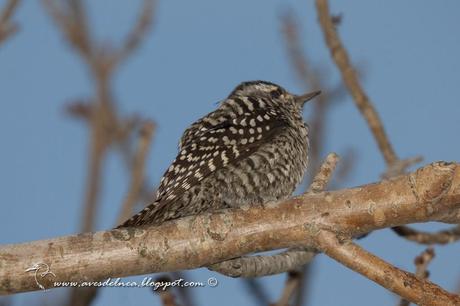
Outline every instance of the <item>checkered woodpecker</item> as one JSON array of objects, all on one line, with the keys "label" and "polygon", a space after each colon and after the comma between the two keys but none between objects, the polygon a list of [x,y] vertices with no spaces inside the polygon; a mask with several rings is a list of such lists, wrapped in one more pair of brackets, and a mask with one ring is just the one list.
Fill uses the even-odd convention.
[{"label": "checkered woodpecker", "polygon": [[308,127],[302,119],[302,110],[304,103],[319,94],[319,91],[298,96],[289,93],[280,86],[266,81],[250,81],[239,84],[216,110],[201,118],[186,129],[180,141],[178,155],[164,174],[157,192],[155,201],[118,227],[136,226],[147,224],[160,224],[165,221],[191,215],[249,204],[255,205],[284,199],[290,196],[301,180],[307,167],[309,143],[308,138]]}]

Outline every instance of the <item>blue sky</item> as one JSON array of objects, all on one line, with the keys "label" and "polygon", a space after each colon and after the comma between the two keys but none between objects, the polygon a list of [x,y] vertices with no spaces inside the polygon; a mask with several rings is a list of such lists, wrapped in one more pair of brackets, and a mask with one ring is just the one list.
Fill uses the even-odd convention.
[{"label": "blue sky", "polygon": [[[215,107],[215,102],[223,98],[241,81],[261,79],[278,83],[297,94],[303,90],[290,65],[280,29],[282,12],[291,9],[298,17],[304,48],[315,65],[321,67],[329,89],[341,80],[330,58],[318,26],[314,3],[310,0],[220,1],[159,1],[156,11],[153,30],[136,54],[121,67],[114,81],[113,88],[119,109],[124,114],[137,113],[154,120],[158,126],[147,166],[149,179],[156,183],[175,155],[180,134],[189,124]],[[0,243],[15,243],[78,233],[84,189],[88,137],[86,125],[65,115],[64,108],[72,100],[92,96],[93,88],[83,63],[69,47],[37,1],[23,1],[14,19],[21,25],[20,31],[0,48],[0,189],[2,212],[0,219]],[[377,1],[352,0],[330,2],[332,12],[344,14],[339,31],[354,63],[364,72],[363,84],[379,112],[396,151],[401,158],[423,155],[426,163],[438,160],[460,160],[460,144],[457,140],[460,126],[460,69],[459,2],[454,0],[436,1]],[[343,185],[353,186],[377,180],[386,166],[364,121],[348,95],[328,115],[326,150],[341,153],[352,147],[357,153],[357,162],[351,176]],[[317,256],[309,305],[395,305],[396,296],[324,256]],[[93,1],[90,7],[90,16],[98,37],[118,41],[130,28],[140,1],[105,1]],[[98,231],[112,227],[128,183],[121,160],[115,154],[109,156],[104,172],[104,190],[98,216]],[[221,282],[217,288],[196,289],[197,305],[214,305],[255,304],[240,282],[200,269],[189,274],[191,281],[202,281],[213,275]],[[397,266],[413,271],[413,259],[424,248],[402,240],[386,230],[374,233],[359,243]],[[460,281],[459,244],[436,248],[437,255],[430,267],[432,280],[449,290],[456,290]],[[153,297],[147,289],[107,289],[102,291],[94,305],[151,305]],[[13,296],[14,305],[26,305],[41,299],[52,301],[65,297],[64,289],[46,292],[30,293]],[[262,279],[272,299],[278,299],[284,282],[284,275]],[[434,229],[437,225],[427,225],[424,229]]]}]

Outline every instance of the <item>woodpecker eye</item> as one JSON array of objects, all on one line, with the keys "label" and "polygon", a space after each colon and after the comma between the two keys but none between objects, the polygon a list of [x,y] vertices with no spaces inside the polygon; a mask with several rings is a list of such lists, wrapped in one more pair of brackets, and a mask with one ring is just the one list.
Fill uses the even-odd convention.
[{"label": "woodpecker eye", "polygon": [[275,99],[279,98],[282,94],[282,93],[281,89],[277,88],[279,89],[276,89],[270,92],[271,98]]}]

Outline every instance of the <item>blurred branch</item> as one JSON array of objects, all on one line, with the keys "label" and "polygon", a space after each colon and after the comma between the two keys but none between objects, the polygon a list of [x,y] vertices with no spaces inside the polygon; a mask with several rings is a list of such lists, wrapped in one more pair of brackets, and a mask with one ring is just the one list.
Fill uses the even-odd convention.
[{"label": "blurred branch", "polygon": [[[176,287],[179,298],[182,303],[181,305],[186,306],[194,306],[195,304],[193,291],[193,287],[189,287],[185,286],[183,287]],[[179,279],[190,279],[190,277],[188,277],[188,272],[186,271],[176,271],[169,274],[176,280]]]},{"label": "blurred branch", "polygon": [[294,293],[300,289],[299,284],[300,286],[301,280],[301,273],[296,271],[291,271],[287,273],[287,279],[281,296],[277,303],[273,304],[273,306],[289,306],[289,301]]},{"label": "blurred branch", "polygon": [[[154,288],[152,288],[152,292],[160,297],[163,306],[177,306],[176,299],[171,288],[167,287],[165,289],[161,288],[154,290]],[[172,281],[167,275],[159,277],[155,281],[155,282],[164,283],[171,283]]]},{"label": "blurred branch", "polygon": [[138,16],[137,21],[131,31],[127,36],[124,41],[120,49],[116,54],[117,60],[115,61],[120,62],[127,58],[131,53],[137,49],[140,44],[145,38],[148,31],[151,26],[154,14],[154,10],[156,2],[155,0],[144,0],[139,12]]},{"label": "blurred branch", "polygon": [[256,278],[243,278],[245,287],[246,287],[248,294],[254,299],[256,303],[255,305],[265,306],[269,304],[270,299],[266,291],[267,291],[260,281]]},{"label": "blurred branch", "polygon": [[209,269],[231,277],[239,277],[250,278],[259,277],[284,273],[303,265],[313,259],[317,252],[313,250],[309,251],[302,249],[292,249],[273,255],[268,255],[246,256],[241,257],[214,264],[208,267]]},{"label": "blurred branch", "polygon": [[[84,203],[84,211],[81,230],[84,232],[92,231],[96,217],[96,208],[102,176],[101,175],[102,166],[105,156],[106,151],[113,140],[113,123],[116,116],[110,90],[111,69],[107,70],[106,63],[106,57],[103,56],[104,52],[99,52],[101,48],[96,41],[93,41],[87,23],[86,11],[83,2],[78,0],[56,1],[58,0],[43,0],[44,5],[50,15],[63,33],[70,45],[74,47],[85,61],[89,68],[95,81],[96,95],[91,106],[90,111],[86,112],[89,116],[90,134],[90,140],[89,159],[87,172],[85,200]],[[83,110],[82,106],[78,109]]]},{"label": "blurred branch", "polygon": [[[138,120],[120,118],[117,113],[116,104],[112,95],[111,83],[115,70],[119,64],[135,51],[143,40],[151,23],[154,6],[154,0],[145,0],[140,8],[140,12],[133,28],[125,38],[120,48],[109,48],[107,43],[93,39],[84,1],[76,0],[59,1],[55,0],[43,0],[44,6],[68,42],[77,52],[86,64],[94,81],[96,94],[94,98],[88,100],[92,103],[84,102],[78,102],[70,106],[69,110],[72,114],[86,119],[90,129],[90,143],[83,216],[81,231],[86,232],[93,230],[95,224],[99,196],[102,183],[102,171],[107,151],[115,142],[127,147],[131,135],[137,125]],[[131,181],[129,190],[121,209],[119,220],[127,218],[139,198],[139,194],[142,189],[144,178],[144,164],[153,131],[153,125],[148,124],[141,127],[141,137],[138,148],[130,158]],[[97,293],[97,288],[88,288],[81,290],[72,290],[70,301],[70,305],[90,305]]]},{"label": "blurred branch", "polygon": [[393,228],[393,231],[400,236],[408,240],[416,242],[422,244],[429,244],[427,245],[436,244],[446,244],[455,242],[460,239],[460,224],[449,229],[440,231],[435,233],[429,233],[421,231],[418,231],[406,226],[398,226]]},{"label": "blurred branch", "polygon": [[[298,78],[302,84],[305,90],[310,89],[314,90],[323,89],[324,91],[324,86],[318,77],[318,72],[311,67],[301,45],[299,37],[298,27],[291,12],[283,16],[282,21],[282,31],[288,53],[288,58]],[[327,93],[317,97],[317,101],[312,105],[313,109],[311,119],[309,123],[310,131],[309,140],[310,138],[309,157],[310,163],[309,167],[311,175],[311,179],[316,172],[320,162],[320,155],[323,148],[323,141],[325,137],[324,133],[326,120],[325,119],[326,114],[330,108],[331,102]]]},{"label": "blurred branch", "polygon": [[[129,173],[131,174],[133,166],[134,168],[137,153],[130,140],[130,135],[134,132],[142,128],[139,126],[143,120],[135,116],[133,117],[129,117],[123,120],[123,122],[117,123],[119,125],[110,129],[116,130],[116,139],[121,156]],[[67,113],[74,117],[89,121],[93,112],[93,106],[90,101],[81,100],[77,100],[67,105],[66,111]],[[153,185],[146,179],[144,179],[140,192],[140,196],[141,202],[150,203],[154,195],[154,188],[150,187]]]},{"label": "blurred branch", "polygon": [[139,134],[139,138],[137,150],[133,160],[133,164],[131,168],[131,182],[126,196],[123,202],[117,223],[118,224],[129,218],[133,213],[134,207],[138,200],[141,193],[141,189],[143,185],[144,179],[145,163],[146,159],[150,146],[154,129],[154,124],[151,122],[145,122],[141,128]]},{"label": "blurred branch", "polygon": [[[418,256],[415,258],[414,263],[416,267],[416,269],[415,276],[420,279],[426,279],[429,277],[429,273],[427,269],[430,262],[431,262],[435,255],[434,248],[430,247],[425,250]],[[410,302],[409,301],[405,299],[401,299],[399,305],[400,306],[409,306]]]},{"label": "blurred branch", "polygon": [[8,0],[3,8],[1,9],[0,14],[0,45],[10,36],[15,33],[18,29],[18,25],[15,23],[11,22],[12,15],[13,15],[19,3],[19,0]]}]

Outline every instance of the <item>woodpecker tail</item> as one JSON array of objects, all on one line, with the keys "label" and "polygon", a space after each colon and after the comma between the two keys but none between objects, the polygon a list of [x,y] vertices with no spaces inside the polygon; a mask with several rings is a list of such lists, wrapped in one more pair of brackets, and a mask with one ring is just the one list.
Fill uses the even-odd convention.
[{"label": "woodpecker tail", "polygon": [[158,202],[153,202],[147,206],[142,210],[138,213],[132,217],[116,227],[116,229],[127,227],[138,226],[151,223],[152,219],[153,220],[152,216],[153,216],[155,212],[155,208],[158,207]]}]

